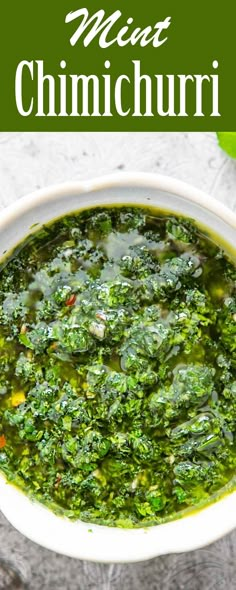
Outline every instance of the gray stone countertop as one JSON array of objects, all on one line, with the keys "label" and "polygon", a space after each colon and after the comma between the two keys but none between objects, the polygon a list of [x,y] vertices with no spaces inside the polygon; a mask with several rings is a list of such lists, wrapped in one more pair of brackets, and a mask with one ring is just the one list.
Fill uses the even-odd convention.
[{"label": "gray stone countertop", "polygon": [[[166,174],[194,184],[236,211],[236,163],[226,156],[218,147],[215,135],[211,133],[35,133],[0,133],[0,210],[25,194],[48,184],[93,177],[114,171],[146,171]],[[103,565],[78,561],[55,554],[35,545],[12,528],[0,514],[0,590],[19,590],[26,587],[30,590],[236,590],[236,531],[208,547],[190,553],[160,557],[144,563],[125,565]]]}]

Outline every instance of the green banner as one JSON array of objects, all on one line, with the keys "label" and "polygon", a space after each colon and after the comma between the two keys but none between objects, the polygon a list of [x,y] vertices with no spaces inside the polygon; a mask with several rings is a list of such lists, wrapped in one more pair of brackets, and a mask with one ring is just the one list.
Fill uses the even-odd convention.
[{"label": "green banner", "polygon": [[224,3],[202,0],[195,2],[188,0],[164,0],[139,3],[132,1],[51,0],[10,2],[4,0],[1,7],[0,63],[1,67],[0,112],[0,131],[48,131],[208,131],[213,130],[236,131],[236,69],[234,64],[236,7],[235,0],[229,0]]}]

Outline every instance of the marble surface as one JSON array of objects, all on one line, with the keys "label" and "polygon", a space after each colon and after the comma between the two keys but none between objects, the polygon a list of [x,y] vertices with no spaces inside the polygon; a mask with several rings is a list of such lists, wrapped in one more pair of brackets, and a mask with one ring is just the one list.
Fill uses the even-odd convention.
[{"label": "marble surface", "polygon": [[[167,174],[193,184],[225,203],[229,207],[236,211],[236,163],[225,155],[218,147],[215,135],[210,133],[72,133],[0,133],[0,210],[23,195],[47,184],[91,177],[119,170],[133,171],[140,170]],[[0,590],[20,590],[26,587],[30,590],[236,590],[236,531],[209,547],[190,553],[160,557],[144,563],[125,565],[106,565],[81,562],[57,555],[35,545],[13,529],[0,514]]]}]

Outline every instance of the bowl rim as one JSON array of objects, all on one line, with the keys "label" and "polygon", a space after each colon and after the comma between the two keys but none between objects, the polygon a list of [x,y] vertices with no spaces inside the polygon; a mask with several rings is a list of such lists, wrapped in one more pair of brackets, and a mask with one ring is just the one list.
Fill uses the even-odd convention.
[{"label": "bowl rim", "polygon": [[236,213],[212,196],[192,185],[169,176],[145,172],[122,172],[99,176],[93,178],[89,180],[68,181],[56,184],[52,184],[29,193],[21,197],[6,207],[1,210],[0,223],[0,231],[12,220],[23,214],[37,204],[41,204],[50,200],[52,201],[64,196],[69,192],[72,194],[76,194],[95,192],[105,188],[123,187],[125,186],[130,187],[134,186],[152,188],[178,195],[198,204],[209,211],[214,213],[232,227],[236,227]]},{"label": "bowl rim", "polygon": [[[232,491],[220,498],[216,502],[169,522],[148,528],[126,529],[96,525],[79,521],[72,522],[65,518],[54,514],[47,508],[38,502],[31,499],[23,492],[7,482],[4,475],[0,473],[0,507],[3,513],[14,526],[33,541],[53,551],[76,558],[107,563],[140,561],[168,553],[188,551],[196,549],[214,541],[233,529],[236,525],[236,491]],[[0,231],[15,223],[19,217],[34,207],[65,196],[99,191],[105,188],[124,187],[142,187],[151,188],[174,194],[199,205],[204,209],[216,215],[232,228],[236,228],[236,214],[220,202],[203,191],[172,177],[156,174],[138,172],[120,172],[90,179],[49,185],[20,198],[0,212]],[[19,509],[11,513],[11,502],[15,502]],[[24,511],[27,516],[23,518]]]}]

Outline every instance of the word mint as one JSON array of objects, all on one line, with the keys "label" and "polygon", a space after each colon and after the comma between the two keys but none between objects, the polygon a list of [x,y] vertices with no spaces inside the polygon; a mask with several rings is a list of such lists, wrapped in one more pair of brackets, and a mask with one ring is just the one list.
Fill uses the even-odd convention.
[{"label": "word mint", "polygon": [[94,15],[90,17],[87,9],[83,8],[67,14],[65,23],[69,23],[75,21],[83,17],[70,40],[71,45],[75,46],[79,39],[83,38],[84,47],[88,46],[97,36],[100,48],[107,48],[116,43],[121,47],[131,44],[133,46],[139,44],[142,48],[151,43],[155,47],[159,47],[167,41],[167,36],[163,39],[160,38],[163,31],[169,28],[171,21],[171,17],[167,17],[164,21],[158,22],[153,27],[149,26],[143,29],[139,27],[134,28],[133,23],[134,19],[131,17],[127,19],[127,24],[120,29],[119,33],[112,38],[112,31],[116,23],[122,18],[122,14],[119,9],[107,18],[105,18],[105,10],[98,10]]}]

